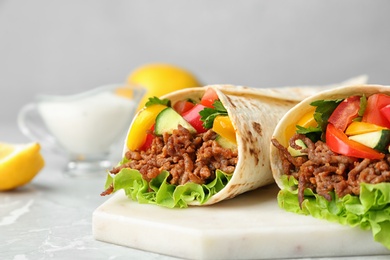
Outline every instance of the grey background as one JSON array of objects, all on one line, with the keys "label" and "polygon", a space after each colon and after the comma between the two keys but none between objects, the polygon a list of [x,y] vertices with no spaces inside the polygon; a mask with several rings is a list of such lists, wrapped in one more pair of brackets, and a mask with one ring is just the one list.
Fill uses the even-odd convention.
[{"label": "grey background", "polygon": [[34,95],[39,93],[58,94],[73,93],[109,83],[124,82],[131,71],[140,65],[151,62],[163,62],[172,63],[189,69],[205,84],[227,83],[255,87],[269,87],[334,83],[362,74],[368,74],[370,83],[390,84],[389,62],[390,58],[390,1],[352,0],[316,0],[274,1],[192,0],[188,1],[172,0],[153,1],[147,0],[126,1],[122,0],[113,1],[39,0],[0,0],[0,126],[6,123],[16,125],[16,115],[22,105],[33,100]]}]

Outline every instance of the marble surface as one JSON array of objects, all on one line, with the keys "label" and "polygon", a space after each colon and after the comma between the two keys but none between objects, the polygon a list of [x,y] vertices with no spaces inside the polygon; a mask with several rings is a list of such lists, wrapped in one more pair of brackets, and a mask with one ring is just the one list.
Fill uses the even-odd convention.
[{"label": "marble surface", "polygon": [[[105,172],[97,173],[95,177],[83,178],[71,178],[64,175],[61,170],[66,160],[57,155],[42,151],[46,164],[43,170],[28,185],[12,191],[0,192],[0,260],[69,259],[77,256],[77,259],[156,259],[171,260],[176,258],[169,257],[134,249],[101,242],[94,239],[92,235],[92,212],[108,198],[99,195],[103,188],[105,180]],[[28,141],[19,132],[16,126],[9,124],[1,124],[0,131],[1,141],[17,143]]]},{"label": "marble surface", "polygon": [[[105,180],[105,173],[97,173],[95,177],[85,178],[70,178],[63,175],[60,169],[65,162],[64,158],[43,151],[46,162],[46,166],[31,183],[14,191],[0,192],[0,259],[24,260],[31,259],[70,259],[75,257],[79,259],[151,259],[174,260],[179,258],[104,242],[94,239],[92,231],[92,216],[94,211],[106,201],[110,201],[113,197],[99,197]],[[0,130],[1,141],[18,142],[27,141],[13,124],[2,124]],[[388,259],[389,256],[371,256],[364,259]],[[342,257],[341,259],[360,259],[357,258]]]},{"label": "marble surface", "polygon": [[158,253],[191,259],[282,259],[292,257],[324,257],[378,255],[387,255],[390,259],[390,251],[380,244],[373,241],[371,232],[345,226],[313,218],[309,216],[303,216],[286,212],[278,207],[276,198],[279,188],[275,184],[266,186],[239,196],[234,199],[222,202],[211,206],[197,207],[192,207],[185,209],[168,209],[151,205],[144,205],[131,201],[121,192],[117,193],[94,212],[92,225],[94,237],[100,240]]}]

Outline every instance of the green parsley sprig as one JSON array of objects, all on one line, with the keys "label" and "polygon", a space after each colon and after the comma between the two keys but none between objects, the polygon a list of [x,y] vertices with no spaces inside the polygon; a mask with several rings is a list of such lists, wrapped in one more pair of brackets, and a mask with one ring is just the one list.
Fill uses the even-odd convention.
[{"label": "green parsley sprig", "polygon": [[148,107],[152,105],[157,104],[165,105],[169,107],[171,106],[171,101],[168,99],[161,99],[155,96],[154,97],[150,97],[146,103],[145,106]]},{"label": "green parsley sprig", "polygon": [[228,115],[226,108],[223,105],[221,101],[217,100],[215,102],[214,100],[213,107],[215,108],[209,108],[207,107],[200,111],[199,113],[203,122],[203,126],[207,129],[208,129],[212,128],[214,120],[218,115]]},{"label": "green parsley sprig", "polygon": [[314,118],[317,123],[317,127],[309,127],[307,128],[297,125],[297,134],[303,134],[310,138],[314,142],[321,139],[324,140],[324,135],[328,120],[330,116],[338,105],[344,99],[338,99],[336,100],[318,100],[311,103],[310,105],[316,107],[314,114]]},{"label": "green parsley sprig", "polygon": [[[344,99],[337,99],[333,100],[318,100],[311,103],[310,105],[316,107],[314,114],[314,118],[317,123],[317,127],[310,127],[306,128],[301,126],[296,126],[298,134],[303,134],[307,136],[314,142],[318,140],[325,140],[324,134],[328,123],[328,119],[336,108]],[[367,104],[367,99],[365,95],[362,95],[360,99],[360,108],[358,112],[358,117],[353,120],[355,121],[360,121],[365,111]]]}]

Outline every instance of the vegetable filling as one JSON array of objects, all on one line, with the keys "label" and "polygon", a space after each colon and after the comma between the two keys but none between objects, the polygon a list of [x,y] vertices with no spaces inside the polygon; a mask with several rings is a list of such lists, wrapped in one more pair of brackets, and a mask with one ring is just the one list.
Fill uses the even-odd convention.
[{"label": "vegetable filling", "polygon": [[[288,148],[281,145],[277,139],[271,139],[272,143],[279,151],[282,162],[283,172],[287,176],[295,178],[298,182],[298,195],[299,205],[303,204],[306,187],[331,202],[333,191],[340,199],[348,194],[355,195],[360,195],[361,183],[377,184],[390,181],[390,156],[389,152],[390,134],[388,127],[390,127],[390,115],[387,109],[390,105],[390,96],[382,94],[375,94],[367,98],[363,96],[353,96],[339,100],[323,100],[315,101],[311,105],[315,107],[315,111],[303,116],[295,134],[290,138]],[[314,127],[312,121],[316,122]]]},{"label": "vegetable filling", "polygon": [[[165,180],[168,184],[177,186],[189,183],[201,185],[206,185],[214,181],[217,177],[217,170],[227,175],[231,175],[234,171],[238,160],[238,154],[235,131],[225,109],[213,89],[208,89],[202,99],[197,102],[190,100],[180,100],[171,106],[170,100],[161,100],[155,97],[150,99],[145,108],[135,120],[130,131],[127,142],[128,149],[121,163],[110,171],[111,176],[115,176],[125,169],[130,169],[138,171],[144,180],[150,183],[164,172],[170,173]],[[114,181],[100,195],[108,195],[116,190]],[[132,131],[139,136],[131,135]]]}]

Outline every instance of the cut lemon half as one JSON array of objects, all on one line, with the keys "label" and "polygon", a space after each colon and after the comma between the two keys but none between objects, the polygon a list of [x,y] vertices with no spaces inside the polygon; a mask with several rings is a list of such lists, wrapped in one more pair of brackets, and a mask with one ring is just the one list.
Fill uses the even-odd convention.
[{"label": "cut lemon half", "polygon": [[40,153],[40,147],[39,143],[18,144],[0,143],[0,190],[10,190],[26,184],[30,182],[44,166],[44,159]]}]

